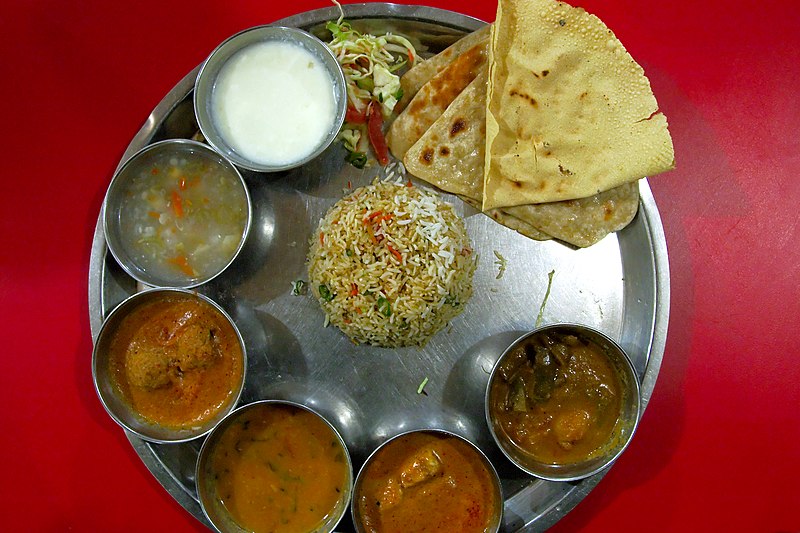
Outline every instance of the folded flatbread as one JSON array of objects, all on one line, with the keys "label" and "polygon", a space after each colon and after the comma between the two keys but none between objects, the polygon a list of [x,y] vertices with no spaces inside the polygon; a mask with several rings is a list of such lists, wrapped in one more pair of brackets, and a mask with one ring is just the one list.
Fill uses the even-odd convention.
[{"label": "folded flatbread", "polygon": [[414,175],[448,192],[482,201],[483,191],[483,171],[485,148],[485,104],[487,80],[486,68],[478,75],[407,152],[403,160],[406,169]]},{"label": "folded flatbread", "polygon": [[[552,237],[524,221],[508,214],[499,209],[491,209],[484,213],[489,216],[497,222],[504,226],[517,232],[529,238],[540,241],[550,240]],[[459,196],[464,202],[480,211],[481,207],[481,200],[478,200],[464,196]]]},{"label": "folded flatbread", "polygon": [[[479,209],[483,196],[483,170],[485,150],[485,122],[486,116],[485,95],[488,73],[482,72],[450,105],[441,116],[406,153],[404,164],[409,172],[443,190],[459,195],[468,203]],[[624,228],[635,215],[639,204],[638,184],[634,182],[582,199],[529,205],[500,209],[490,209],[484,212],[498,222],[528,237],[538,240],[545,240],[552,237],[579,247],[591,246],[609,233]]]},{"label": "folded flatbread", "polygon": [[396,105],[394,111],[398,113],[404,110],[419,90],[439,72],[449,65],[454,59],[480,42],[489,38],[490,26],[487,25],[463,37],[435,56],[417,63],[401,77],[401,87],[403,91],[403,95]]},{"label": "folded flatbread", "polygon": [[[420,88],[409,104],[393,122],[387,135],[387,143],[393,155],[402,160],[406,152],[443,113],[450,104],[482,71],[485,75],[488,56],[489,33],[485,31],[478,35],[483,37],[477,40],[476,34],[471,34],[461,40],[478,41],[458,55],[450,55],[451,61]],[[485,101],[485,94],[480,97]]]},{"label": "folded flatbread", "polygon": [[665,116],[661,113],[644,72],[610,30],[596,17],[578,8],[553,0],[499,0],[497,17],[491,36],[483,208],[515,206],[587,197],[674,167],[674,154]]}]

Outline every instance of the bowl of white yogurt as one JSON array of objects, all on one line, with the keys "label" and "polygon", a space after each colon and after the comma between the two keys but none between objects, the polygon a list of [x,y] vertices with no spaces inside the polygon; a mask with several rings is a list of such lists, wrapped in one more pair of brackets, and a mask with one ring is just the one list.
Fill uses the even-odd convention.
[{"label": "bowl of white yogurt", "polygon": [[276,172],[298,167],[318,156],[334,141],[343,123],[347,105],[346,85],[342,69],[333,53],[320,39],[300,29],[277,26],[258,26],[243,31],[228,38],[213,51],[201,67],[195,84],[194,99],[195,113],[201,132],[209,144],[239,167],[256,172]]}]

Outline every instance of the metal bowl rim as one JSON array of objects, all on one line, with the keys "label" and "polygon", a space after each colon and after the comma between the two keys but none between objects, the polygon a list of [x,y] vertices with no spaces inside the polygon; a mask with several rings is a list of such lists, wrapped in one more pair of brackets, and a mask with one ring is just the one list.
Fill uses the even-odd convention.
[{"label": "metal bowl rim", "polygon": [[[207,283],[219,276],[231,265],[240,254],[251,231],[253,212],[252,200],[246,183],[241,173],[234,163],[223,154],[203,143],[189,139],[180,139],[172,138],[159,141],[146,145],[133,154],[117,169],[112,178],[107,189],[103,200],[101,217],[104,238],[108,249],[115,260],[125,272],[137,281],[149,287],[158,288],[168,288],[191,289]],[[247,210],[247,215],[239,244],[228,262],[220,269],[208,276],[179,284],[159,283],[144,276],[127,261],[122,260],[120,250],[115,249],[114,239],[110,238],[110,225],[119,226],[115,223],[110,224],[109,201],[113,189],[121,186],[122,175],[141,158],[153,151],[170,146],[179,146],[183,149],[194,149],[204,152],[210,156],[221,158],[224,167],[233,172],[238,179],[244,192]]]},{"label": "metal bowl rim", "polygon": [[[245,344],[239,328],[231,317],[219,304],[209,297],[192,290],[176,287],[152,287],[136,293],[126,298],[111,310],[103,321],[94,344],[92,352],[92,378],[95,392],[108,415],[119,425],[128,432],[148,442],[159,444],[174,444],[187,442],[201,438],[209,433],[225,418],[236,409],[244,389],[247,371],[247,353]],[[230,397],[228,406],[222,412],[227,411],[216,424],[209,424],[200,431],[175,439],[160,439],[144,434],[130,426],[108,405],[100,389],[97,372],[99,361],[99,350],[104,334],[109,334],[111,321],[116,320],[118,315],[124,311],[124,307],[132,305],[134,310],[141,304],[136,300],[145,300],[149,298],[153,298],[156,293],[175,293],[197,298],[213,307],[217,312],[221,314],[230,325],[237,336],[242,356],[242,376],[236,387],[235,394]],[[159,425],[148,423],[153,426]]]}]

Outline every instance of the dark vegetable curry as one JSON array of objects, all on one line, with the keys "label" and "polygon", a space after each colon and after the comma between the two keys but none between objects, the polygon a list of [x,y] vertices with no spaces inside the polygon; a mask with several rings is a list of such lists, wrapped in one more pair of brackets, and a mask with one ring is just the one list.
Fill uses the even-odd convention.
[{"label": "dark vegetable curry", "polygon": [[168,427],[186,429],[202,425],[228,406],[242,378],[243,368],[242,351],[237,334],[225,318],[213,306],[196,298],[177,295],[168,295],[143,304],[123,319],[111,342],[110,365],[113,382],[127,402],[147,421]]},{"label": "dark vegetable curry", "polygon": [[506,357],[498,369],[489,393],[489,408],[495,432],[506,437],[535,460],[547,464],[559,465],[576,463],[602,452],[611,442],[620,416],[622,387],[619,375],[601,347],[588,339],[558,332],[543,332],[527,338]]},{"label": "dark vegetable curry", "polygon": [[398,437],[379,450],[361,475],[355,503],[363,530],[370,533],[456,531],[464,533],[488,531],[498,518],[498,498],[491,474],[478,452],[467,443],[456,437],[432,432],[415,432]]}]

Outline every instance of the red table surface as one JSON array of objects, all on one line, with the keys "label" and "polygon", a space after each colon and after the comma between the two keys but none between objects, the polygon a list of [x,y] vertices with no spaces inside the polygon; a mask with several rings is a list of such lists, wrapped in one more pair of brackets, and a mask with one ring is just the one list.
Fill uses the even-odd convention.
[{"label": "red table surface", "polygon": [[[581,6],[603,19],[646,70],[674,138],[677,170],[650,179],[667,237],[671,275],[671,310],[667,345],[654,394],[631,446],[595,490],[552,529],[556,531],[800,531],[800,372],[797,325],[800,320],[800,240],[798,234],[800,187],[800,11],[795,2],[581,0]],[[92,236],[106,186],[125,148],[157,102],[222,40],[237,31],[303,11],[330,5],[325,0],[288,2],[197,0],[190,1],[72,2],[31,0],[6,3],[0,22],[2,94],[2,251],[0,255],[0,297],[4,330],[0,376],[2,408],[0,528],[7,531],[204,531],[204,527],[170,497],[138,458],[119,427],[106,415],[93,390],[90,365],[92,344],[88,321],[87,276]],[[432,5],[494,21],[495,2],[433,0]]]}]

